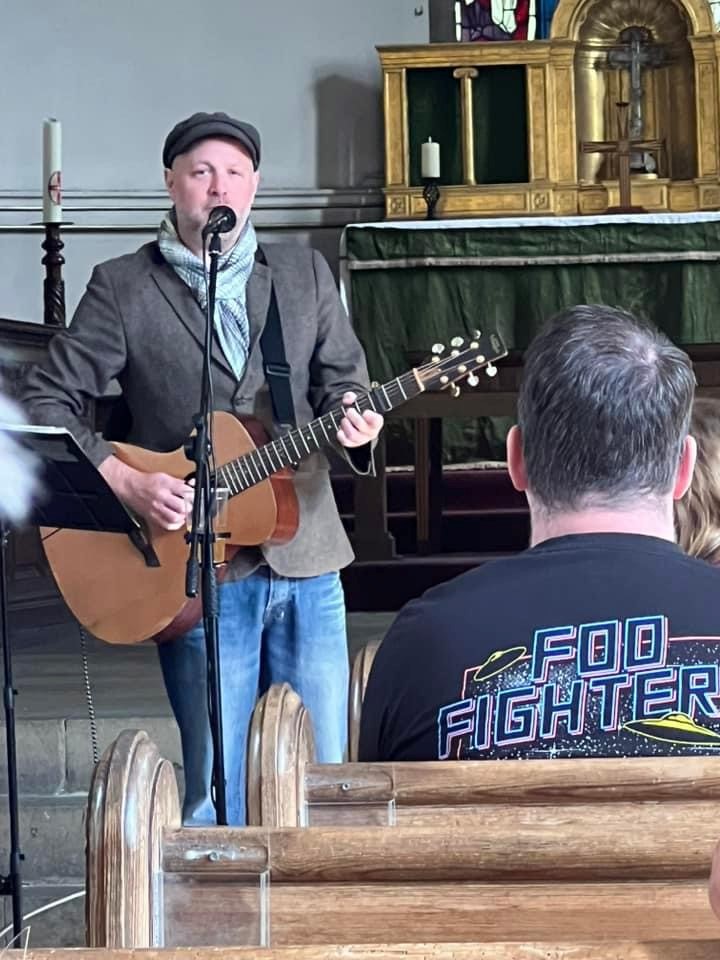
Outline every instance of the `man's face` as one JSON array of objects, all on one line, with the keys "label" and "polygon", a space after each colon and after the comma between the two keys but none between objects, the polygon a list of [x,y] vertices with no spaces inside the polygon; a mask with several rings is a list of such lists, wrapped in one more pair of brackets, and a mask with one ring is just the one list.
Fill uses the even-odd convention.
[{"label": "man's face", "polygon": [[237,236],[247,220],[259,182],[259,174],[253,170],[252,161],[240,144],[233,140],[224,138],[211,138],[198,142],[188,151],[175,158],[172,169],[164,171],[167,190],[176,210],[179,232],[184,237],[199,233],[206,224],[210,211],[217,205],[229,205],[237,215],[237,226],[232,235]]}]

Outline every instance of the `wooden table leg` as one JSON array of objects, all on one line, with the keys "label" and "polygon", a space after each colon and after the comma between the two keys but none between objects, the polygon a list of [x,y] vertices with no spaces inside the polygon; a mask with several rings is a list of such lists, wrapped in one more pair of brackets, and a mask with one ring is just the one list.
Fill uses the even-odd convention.
[{"label": "wooden table leg", "polygon": [[354,509],[355,513],[354,530],[351,540],[358,561],[370,561],[391,559],[396,556],[395,539],[388,529],[386,471],[386,457],[385,434],[381,431],[374,453],[376,477],[355,477],[354,492]]},{"label": "wooden table leg", "polygon": [[442,545],[442,418],[417,418],[415,422],[415,470],[416,492],[416,537],[418,554],[425,555],[440,552]]},{"label": "wooden table leg", "polygon": [[429,439],[429,467],[428,490],[429,532],[430,553],[441,553],[443,548],[442,540],[443,498],[443,422],[441,418],[434,418],[430,420]]}]

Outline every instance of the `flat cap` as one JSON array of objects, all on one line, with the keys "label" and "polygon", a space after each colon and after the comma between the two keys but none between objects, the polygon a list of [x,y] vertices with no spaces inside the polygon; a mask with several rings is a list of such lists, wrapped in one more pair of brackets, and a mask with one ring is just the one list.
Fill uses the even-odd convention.
[{"label": "flat cap", "polygon": [[176,157],[190,149],[196,142],[213,137],[226,137],[236,140],[247,150],[256,171],[260,162],[260,136],[258,130],[249,123],[237,120],[222,112],[209,113],[199,112],[180,122],[169,133],[164,144],[162,158],[165,169],[170,169]]}]

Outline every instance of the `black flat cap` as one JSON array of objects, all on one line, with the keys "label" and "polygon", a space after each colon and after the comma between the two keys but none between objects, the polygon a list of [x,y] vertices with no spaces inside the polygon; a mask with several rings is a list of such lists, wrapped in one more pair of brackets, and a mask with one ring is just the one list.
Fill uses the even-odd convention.
[{"label": "black flat cap", "polygon": [[222,112],[209,113],[199,112],[178,123],[167,136],[163,149],[162,159],[165,168],[170,169],[176,157],[190,149],[195,143],[210,137],[226,137],[234,139],[244,147],[250,156],[256,171],[260,162],[260,136],[258,130],[251,124],[237,120]]}]

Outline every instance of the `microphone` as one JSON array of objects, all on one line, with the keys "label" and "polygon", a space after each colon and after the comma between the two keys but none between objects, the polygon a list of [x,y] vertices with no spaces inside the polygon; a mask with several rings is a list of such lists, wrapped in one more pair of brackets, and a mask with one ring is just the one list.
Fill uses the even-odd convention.
[{"label": "microphone", "polygon": [[213,208],[209,215],[207,222],[202,231],[203,238],[211,234],[221,234],[229,232],[235,227],[237,220],[235,213],[229,206],[220,205]]}]

